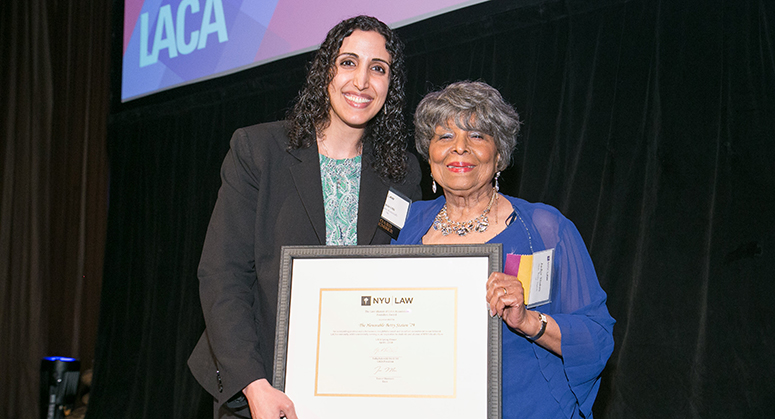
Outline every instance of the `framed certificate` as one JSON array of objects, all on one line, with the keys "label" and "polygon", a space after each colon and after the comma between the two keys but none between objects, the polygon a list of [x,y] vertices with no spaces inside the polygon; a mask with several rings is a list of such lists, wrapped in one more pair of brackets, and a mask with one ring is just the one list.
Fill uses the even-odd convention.
[{"label": "framed certificate", "polygon": [[387,246],[301,246],[283,247],[279,293],[273,385],[287,394],[294,403],[297,415],[303,419],[459,417],[489,419],[500,418],[500,319],[490,317],[485,297],[485,284],[490,273],[501,269],[501,244]]}]

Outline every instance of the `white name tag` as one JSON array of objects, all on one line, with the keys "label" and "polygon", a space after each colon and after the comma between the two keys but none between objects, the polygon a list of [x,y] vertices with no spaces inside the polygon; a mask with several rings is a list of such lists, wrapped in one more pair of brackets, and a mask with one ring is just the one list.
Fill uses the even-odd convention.
[{"label": "white name tag", "polygon": [[401,229],[404,225],[411,204],[411,200],[404,196],[399,192],[391,188],[388,192],[379,223],[379,227],[384,230],[392,237],[396,239]]},{"label": "white name tag", "polygon": [[526,307],[531,308],[551,302],[551,295],[554,252],[554,248],[536,252],[530,255],[507,254],[504,269],[504,273],[515,276],[522,282]]}]

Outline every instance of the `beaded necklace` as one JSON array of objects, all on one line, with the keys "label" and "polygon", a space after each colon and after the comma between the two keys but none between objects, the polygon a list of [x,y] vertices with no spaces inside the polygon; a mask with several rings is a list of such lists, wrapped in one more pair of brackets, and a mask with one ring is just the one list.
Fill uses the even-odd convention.
[{"label": "beaded necklace", "polygon": [[493,194],[487,206],[481,215],[471,220],[460,222],[456,222],[449,219],[447,211],[447,204],[445,204],[436,216],[433,223],[434,230],[440,230],[443,235],[446,236],[453,232],[460,236],[464,236],[471,232],[476,232],[483,233],[488,229],[489,225],[488,215],[498,195],[497,190],[493,187]]}]

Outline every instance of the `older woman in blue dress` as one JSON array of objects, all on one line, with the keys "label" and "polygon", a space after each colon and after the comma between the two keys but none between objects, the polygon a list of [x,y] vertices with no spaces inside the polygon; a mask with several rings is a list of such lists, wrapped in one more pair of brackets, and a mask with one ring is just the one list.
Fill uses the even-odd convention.
[{"label": "older woman in blue dress", "polygon": [[553,285],[550,302],[526,310],[522,283],[514,276],[499,272],[488,277],[486,294],[491,314],[503,318],[502,353],[502,402],[504,418],[590,418],[600,382],[600,375],[613,349],[612,329],[614,322],[606,307],[606,294],[601,288],[585,245],[575,226],[556,209],[550,206],[500,194],[497,183],[500,172],[509,165],[520,125],[518,115],[494,88],[482,82],[457,82],[440,91],[428,94],[419,104],[415,114],[415,137],[418,151],[430,165],[434,191],[440,185],[444,194],[434,201],[414,202],[397,242],[401,244],[503,243],[504,261],[508,254],[524,255],[547,249],[555,249]]}]

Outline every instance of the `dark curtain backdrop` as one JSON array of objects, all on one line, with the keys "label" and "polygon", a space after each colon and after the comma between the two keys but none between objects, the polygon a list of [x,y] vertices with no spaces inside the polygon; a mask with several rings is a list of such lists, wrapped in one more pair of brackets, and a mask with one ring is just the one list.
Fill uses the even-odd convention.
[{"label": "dark curtain backdrop", "polygon": [[[515,2],[492,1],[399,29],[407,44],[409,112],[426,92],[459,79],[481,79],[493,85],[519,110],[525,122],[513,165],[502,176],[502,192],[556,206],[576,223],[589,248],[614,317],[616,349],[606,369],[594,413],[599,418],[693,418],[768,417],[775,409],[773,310],[775,179],[772,162],[775,155],[775,3],[762,0],[709,1],[607,0],[525,1]],[[94,385],[88,418],[208,418],[211,402],[189,374],[185,362],[203,328],[195,273],[200,249],[219,183],[219,167],[232,131],[239,126],[281,118],[300,86],[309,54],[273,63],[229,77],[115,106],[108,123],[111,172],[108,230]],[[425,177],[426,198],[432,197]]]},{"label": "dark curtain backdrop", "polygon": [[84,373],[92,367],[96,338],[107,215],[108,174],[106,145],[110,71],[110,4],[102,1],[54,0],[6,0],[0,2],[0,261],[0,418],[38,418],[40,363],[44,356],[79,357]]}]

